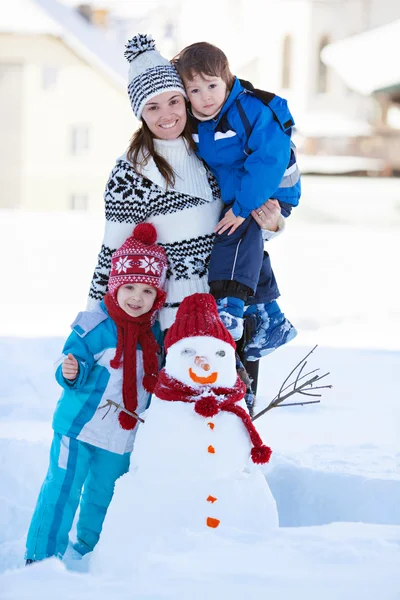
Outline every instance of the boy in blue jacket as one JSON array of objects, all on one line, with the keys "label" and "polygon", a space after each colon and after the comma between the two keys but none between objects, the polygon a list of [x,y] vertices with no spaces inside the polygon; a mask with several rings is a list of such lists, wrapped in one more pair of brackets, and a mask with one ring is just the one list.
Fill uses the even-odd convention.
[{"label": "boy in blue jacket", "polygon": [[156,244],[156,230],[150,223],[136,225],[132,236],[113,254],[107,294],[97,311],[80,313],[72,325],[72,332],[66,342],[56,372],[56,378],[63,390],[53,418],[54,435],[50,453],[50,466],[40,492],[27,537],[25,558],[27,564],[53,556],[62,557],[68,545],[69,535],[77,508],[80,502],[80,514],[77,529],[78,542],[73,547],[81,556],[92,550],[98,541],[117,478],[127,472],[140,412],[146,409],[158,375],[158,346],[152,331],[156,311],[164,304],[166,294],[164,290],[167,262],[164,250]]},{"label": "boy in blue jacket", "polygon": [[[220,316],[236,341],[243,335],[243,315],[256,314],[258,328],[244,349],[244,358],[253,362],[294,338],[297,332],[281,311],[276,300],[280,295],[267,253],[264,254],[264,241],[262,231],[250,214],[255,210],[261,219],[264,213],[261,208],[267,200],[270,209],[280,208],[282,217],[287,217],[300,200],[300,180],[291,133],[294,122],[285,100],[271,93],[254,90],[249,83],[246,87],[231,73],[226,55],[218,48],[203,41],[186,47],[173,61],[184,83],[190,104],[197,153],[210,167],[218,181],[225,206],[221,219],[216,228],[216,236],[209,267],[209,289],[216,299]],[[280,218],[278,229],[283,229],[284,218]],[[277,232],[268,232],[266,239],[271,239]]]}]

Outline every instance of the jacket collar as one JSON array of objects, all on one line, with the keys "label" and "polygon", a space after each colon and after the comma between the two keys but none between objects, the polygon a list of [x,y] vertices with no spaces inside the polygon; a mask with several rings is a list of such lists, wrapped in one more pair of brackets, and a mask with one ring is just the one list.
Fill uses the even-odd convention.
[{"label": "jacket collar", "polygon": [[222,107],[220,112],[216,118],[218,120],[225,114],[236,100],[239,95],[245,91],[245,89],[242,85],[236,76],[234,83],[230,93],[223,106]]}]

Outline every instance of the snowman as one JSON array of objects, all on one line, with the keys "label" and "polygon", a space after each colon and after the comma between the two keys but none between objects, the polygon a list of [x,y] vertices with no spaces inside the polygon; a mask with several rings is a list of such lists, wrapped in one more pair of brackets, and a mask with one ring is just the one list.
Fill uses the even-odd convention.
[{"label": "snowman", "polygon": [[[168,331],[165,339],[166,359],[165,367],[161,372],[148,410],[141,415],[144,419],[138,430],[129,473],[118,481],[113,501],[110,506],[96,554],[102,565],[110,564],[115,547],[129,549],[136,544],[142,549],[153,549],[169,543],[180,535],[193,534],[228,536],[264,536],[278,525],[277,509],[266,480],[258,465],[268,462],[272,451],[262,441],[251,420],[244,400],[245,388],[236,371],[235,342],[220,320],[214,298],[208,294],[193,294],[181,303],[174,323]],[[119,567],[124,568],[118,555]]]}]

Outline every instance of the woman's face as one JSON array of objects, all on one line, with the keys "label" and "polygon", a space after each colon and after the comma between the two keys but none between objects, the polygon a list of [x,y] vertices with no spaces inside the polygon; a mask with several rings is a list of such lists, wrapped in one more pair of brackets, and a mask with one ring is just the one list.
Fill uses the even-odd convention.
[{"label": "woman's face", "polygon": [[142,117],[155,138],[167,140],[177,139],[181,135],[186,124],[187,117],[185,100],[182,94],[173,90],[172,92],[165,92],[150,99],[145,105],[142,113]]}]

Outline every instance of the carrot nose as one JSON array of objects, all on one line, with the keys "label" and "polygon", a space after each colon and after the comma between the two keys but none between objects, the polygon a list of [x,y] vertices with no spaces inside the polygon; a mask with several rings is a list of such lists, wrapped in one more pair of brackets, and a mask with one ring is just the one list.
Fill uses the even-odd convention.
[{"label": "carrot nose", "polygon": [[208,371],[210,370],[210,366],[206,357],[200,356],[196,356],[194,361],[196,365],[206,371]]}]

